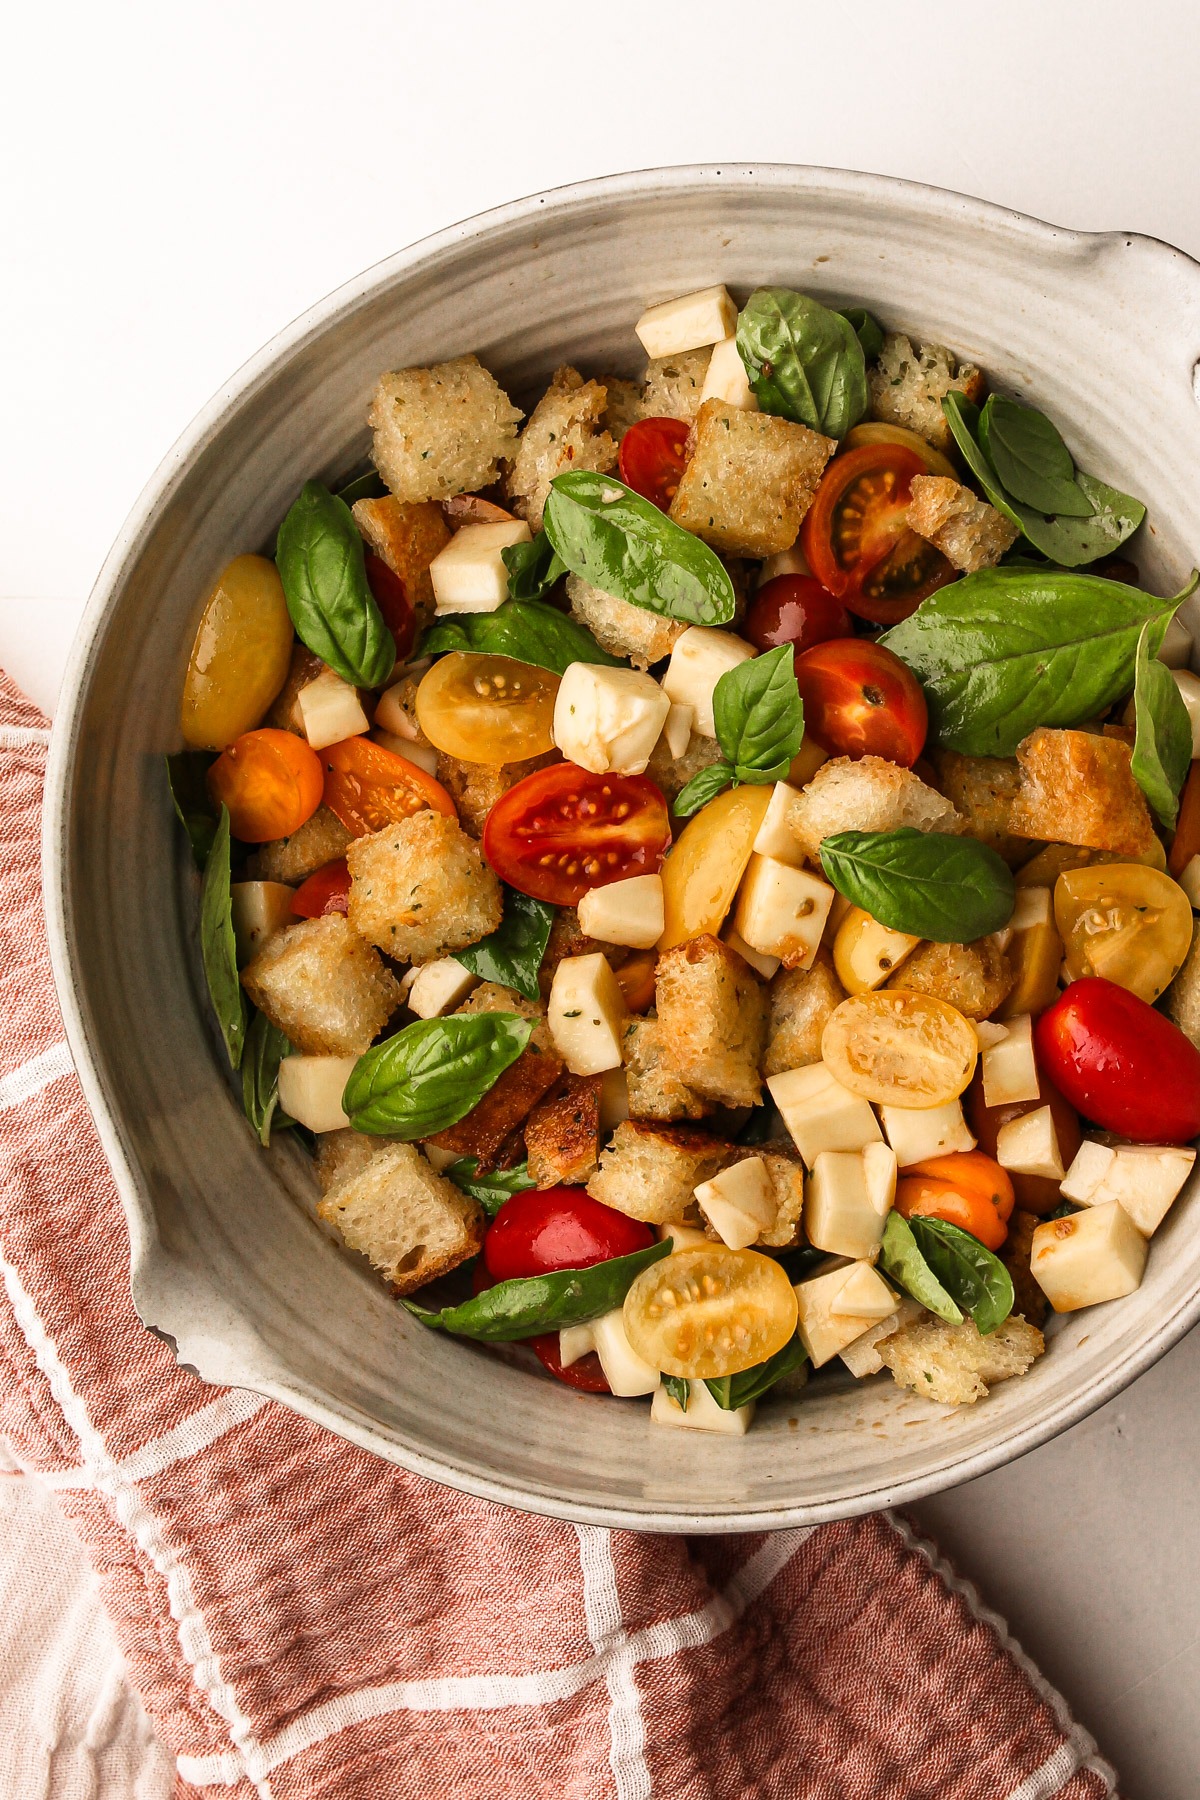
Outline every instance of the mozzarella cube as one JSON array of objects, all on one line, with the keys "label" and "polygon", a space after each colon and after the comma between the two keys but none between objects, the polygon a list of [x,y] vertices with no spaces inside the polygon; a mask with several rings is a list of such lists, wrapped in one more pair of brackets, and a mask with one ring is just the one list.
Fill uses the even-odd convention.
[{"label": "mozzarella cube", "polygon": [[738,349],[735,336],[730,336],[715,344],[711,355],[701,393],[701,403],[714,398],[740,410],[757,411],[759,404]]},{"label": "mozzarella cube", "polygon": [[1192,730],[1192,758],[1200,756],[1200,678],[1189,670],[1181,668],[1172,668],[1171,673],[1187,712]]},{"label": "mozzarella cube", "polygon": [[694,1189],[695,1198],[702,1212],[729,1248],[742,1249],[757,1241],[763,1231],[774,1225],[778,1210],[772,1183],[764,1161],[759,1157],[750,1157],[736,1163]]},{"label": "mozzarella cube", "polygon": [[1096,1206],[1115,1200],[1122,1205],[1144,1237],[1152,1236],[1181,1190],[1195,1164],[1196,1150],[1179,1146],[1124,1145],[1113,1148],[1085,1138],[1060,1187],[1064,1197],[1084,1206]]},{"label": "mozzarella cube", "polygon": [[1033,1230],[1031,1246],[1031,1272],[1056,1312],[1068,1312],[1128,1295],[1141,1284],[1149,1245],[1120,1203],[1114,1200],[1065,1217],[1046,1221]]},{"label": "mozzarella cube", "polygon": [[555,1049],[573,1075],[592,1075],[618,1068],[622,1065],[621,1044],[626,1015],[622,994],[606,958],[600,952],[562,959],[555,972],[548,1003],[547,1023]]},{"label": "mozzarella cube", "polygon": [[634,329],[648,357],[654,359],[676,355],[733,337],[737,324],[737,307],[724,284],[714,285],[649,307],[636,322]]},{"label": "mozzarella cube", "polygon": [[767,1077],[766,1085],[805,1164],[811,1169],[822,1151],[860,1151],[869,1144],[882,1141],[882,1134],[869,1102],[839,1084],[822,1062]]},{"label": "mozzarella cube", "polygon": [[618,1308],[591,1322],[593,1345],[612,1393],[619,1397],[636,1397],[654,1393],[659,1386],[659,1371],[648,1364],[630,1346],[625,1330],[622,1310]]},{"label": "mozzarella cube", "polygon": [[703,1229],[694,1225],[677,1222],[661,1223],[655,1228],[660,1241],[672,1240],[674,1253],[694,1248],[709,1248],[712,1241]]},{"label": "mozzarella cube", "polygon": [[839,1353],[844,1364],[857,1380],[881,1371],[885,1367],[877,1346],[902,1327],[917,1320],[925,1310],[906,1296],[892,1312],[872,1325]]},{"label": "mozzarella cube", "polygon": [[960,1102],[957,1098],[938,1107],[921,1110],[882,1105],[880,1111],[884,1131],[902,1169],[932,1157],[975,1148],[976,1140],[967,1127]]},{"label": "mozzarella cube", "polygon": [[835,892],[830,884],[810,872],[753,852],[740,887],[733,922],[734,929],[752,948],[765,955],[777,956],[790,968],[809,969],[815,960]]},{"label": "mozzarella cube", "polygon": [[687,752],[691,739],[694,721],[694,709],[689,705],[671,702],[663,728],[662,736],[672,757],[677,760],[681,759]]},{"label": "mozzarella cube", "polygon": [[412,691],[402,682],[397,682],[382,694],[375,707],[374,724],[383,731],[395,737],[416,742],[419,728],[401,702],[401,694]]},{"label": "mozzarella cube", "polygon": [[862,1259],[872,1258],[879,1249],[886,1218],[895,1198],[896,1160],[893,1150],[877,1142],[858,1152],[822,1152],[816,1157],[806,1189],[804,1209],[804,1232],[812,1246],[836,1255]]},{"label": "mozzarella cube", "polygon": [[445,957],[422,965],[415,972],[407,990],[407,1005],[418,1018],[430,1019],[454,1010],[478,984],[478,977],[453,958]]},{"label": "mozzarella cube", "polygon": [[561,1328],[559,1332],[559,1361],[565,1369],[595,1350],[594,1321],[589,1321],[577,1325]]},{"label": "mozzarella cube", "polygon": [[[869,1263],[856,1261],[796,1284],[799,1336],[814,1368],[821,1366],[842,1351],[866,1330],[896,1309],[897,1299]],[[854,1314],[839,1306],[842,1290],[850,1283],[849,1299],[869,1307],[866,1314]],[[888,1296],[888,1305],[880,1312],[884,1294]]]},{"label": "mozzarella cube", "polygon": [[719,1406],[702,1380],[691,1380],[688,1385],[688,1404],[686,1410],[681,1409],[662,1384],[654,1392],[650,1414],[651,1422],[659,1425],[674,1426],[728,1435],[745,1435],[753,1419],[756,1407],[753,1402],[735,1410],[725,1410]]},{"label": "mozzarella cube", "polygon": [[713,697],[715,688],[721,676],[758,654],[753,646],[726,630],[690,625],[674,644],[662,687],[671,702],[692,707],[694,714],[693,730],[699,735],[714,737]]},{"label": "mozzarella cube", "polygon": [[331,669],[327,669],[298,691],[297,705],[305,737],[312,748],[318,749],[367,732],[370,724],[360,702],[357,690]]},{"label": "mozzarella cube", "polygon": [[722,941],[738,954],[766,980],[770,980],[781,966],[779,957],[765,955],[753,949],[732,926],[728,926],[722,935]]},{"label": "mozzarella cube", "polygon": [[438,753],[432,745],[413,742],[379,729],[370,732],[370,740],[420,768],[429,774],[436,776],[438,771]]},{"label": "mozzarella cube", "polygon": [[989,1109],[1037,1099],[1041,1093],[1032,1040],[1032,1017],[1023,1013],[1010,1020],[1006,1027],[994,1027],[993,1031],[1003,1034],[983,1043],[981,1063],[984,1100]]},{"label": "mozzarella cube", "polygon": [[1190,665],[1192,656],[1192,637],[1176,613],[1168,623],[1158,655],[1158,660],[1171,668],[1187,669]]},{"label": "mozzarella cube", "polygon": [[1180,885],[1194,910],[1200,910],[1200,854],[1193,856],[1177,878]]},{"label": "mozzarella cube", "polygon": [[767,810],[754,840],[753,850],[757,853],[798,868],[803,866],[804,857],[797,840],[789,825],[792,806],[800,797],[800,790],[783,781],[774,784]]},{"label": "mozzarella cube", "polygon": [[629,1106],[628,1083],[624,1067],[614,1067],[603,1072],[599,1103],[599,1126],[602,1133],[606,1134],[618,1124],[629,1118]]},{"label": "mozzarella cube", "polygon": [[628,878],[588,890],[577,903],[580,928],[586,936],[608,943],[636,948],[649,948],[656,944],[665,929],[663,882],[657,873]]},{"label": "mozzarella cube", "polygon": [[1061,1192],[1064,1198],[1079,1204],[1100,1203],[1116,1196],[1102,1192],[1115,1158],[1115,1149],[1107,1145],[1084,1138],[1069,1169],[1061,1181]]},{"label": "mozzarella cube", "polygon": [[460,1159],[457,1151],[445,1149],[427,1140],[421,1146],[427,1160],[438,1173],[443,1173],[455,1162]]},{"label": "mozzarella cube", "polygon": [[230,889],[232,922],[236,945],[237,964],[240,968],[252,959],[271,935],[297,922],[297,916],[290,910],[295,889],[283,883],[268,881],[233,882]]},{"label": "mozzarella cube", "polygon": [[278,1094],[280,1108],[299,1124],[318,1134],[347,1128],[350,1122],[342,1107],[342,1096],[357,1062],[357,1057],[297,1055],[286,1056],[279,1065]]},{"label": "mozzarella cube", "polygon": [[570,761],[594,773],[638,774],[644,771],[661,733],[672,702],[653,677],[638,671],[579,662],[570,664],[562,677],[554,705],[553,736],[556,745]]},{"label": "mozzarella cube", "polygon": [[835,1316],[879,1321],[889,1317],[895,1310],[900,1296],[890,1288],[870,1262],[860,1259],[850,1268],[841,1287],[837,1289],[831,1304],[831,1311]]},{"label": "mozzarella cube", "polygon": [[1044,1106],[1005,1122],[997,1132],[996,1160],[1002,1168],[1016,1173],[1042,1177],[1061,1182],[1065,1174],[1050,1106]]},{"label": "mozzarella cube", "polygon": [[504,548],[531,541],[530,527],[520,520],[465,525],[459,529],[428,566],[438,614],[493,612],[508,598],[508,571],[500,554]]}]

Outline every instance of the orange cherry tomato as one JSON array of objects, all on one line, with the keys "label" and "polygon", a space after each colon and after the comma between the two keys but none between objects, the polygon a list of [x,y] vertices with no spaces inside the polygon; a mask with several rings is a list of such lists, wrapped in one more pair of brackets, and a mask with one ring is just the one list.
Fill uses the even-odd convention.
[{"label": "orange cherry tomato", "polygon": [[908,666],[886,647],[861,637],[831,639],[806,651],[795,661],[795,675],[804,707],[806,733],[829,753],[857,759],[872,754],[910,768],[923,750],[928,727],[927,703],[921,686]]},{"label": "orange cherry tomato", "polygon": [[267,842],[290,836],[313,815],[322,801],[322,761],[303,739],[288,731],[262,727],[239,736],[223,752],[208,770],[208,787],[215,804],[228,807],[232,835],[245,843]]},{"label": "orange cherry tomato", "polygon": [[357,837],[373,833],[426,808],[457,820],[455,804],[446,789],[425,771],[398,754],[360,735],[322,749],[319,760],[324,772],[324,802],[348,831]]},{"label": "orange cherry tomato", "polygon": [[941,1219],[970,1233],[992,1251],[1000,1250],[1007,1236],[1007,1223],[1015,1203],[1014,1187],[1006,1172],[993,1159],[976,1150],[934,1157],[905,1169],[897,1185],[895,1207],[902,1217],[925,1216]]},{"label": "orange cherry tomato", "polygon": [[365,569],[369,587],[395,643],[397,662],[403,661],[413,650],[416,634],[416,616],[404,582],[378,555],[368,550],[365,554]]},{"label": "orange cherry tomato", "polygon": [[299,917],[312,918],[335,913],[347,914],[350,885],[350,877],[347,863],[344,858],[325,865],[304,881],[294,894],[291,903],[291,911]]},{"label": "orange cherry tomato", "polygon": [[1200,762],[1193,761],[1182,792],[1174,836],[1167,862],[1168,873],[1177,880],[1194,855],[1200,854]]},{"label": "orange cherry tomato", "polygon": [[661,790],[645,776],[590,773],[566,761],[535,772],[515,784],[489,811],[482,840],[485,859],[504,882],[531,897],[559,905],[576,905],[585,892],[614,881],[657,871],[671,839],[667,805]]},{"label": "orange cherry tomato", "polygon": [[637,422],[625,434],[620,444],[618,467],[621,480],[628,486],[666,512],[670,507],[687,464],[688,424],[673,419],[654,417]]},{"label": "orange cherry tomato", "polygon": [[657,951],[636,952],[615,972],[617,983],[624,998],[627,1010],[632,1013],[643,1014],[654,1004]]},{"label": "orange cherry tomato", "polygon": [[924,598],[957,577],[957,571],[942,553],[908,527],[907,516],[912,478],[928,473],[927,463],[914,450],[892,442],[869,443],[835,456],[826,469],[801,529],[800,545],[814,575],[832,595],[858,616],[877,624],[894,624],[909,616]]}]

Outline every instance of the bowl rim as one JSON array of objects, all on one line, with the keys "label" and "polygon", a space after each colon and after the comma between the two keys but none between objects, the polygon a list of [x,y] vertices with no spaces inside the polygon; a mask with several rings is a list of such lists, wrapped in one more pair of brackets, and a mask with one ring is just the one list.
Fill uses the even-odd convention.
[{"label": "bowl rim", "polygon": [[[1178,248],[1148,234],[1117,230],[1090,232],[1061,227],[994,202],[905,178],[805,164],[716,162],[633,170],[545,189],[458,221],[383,258],[309,306],[246,360],[203,406],[165,454],[131,507],[96,578],[73,642],[61,687],[47,764],[42,838],[42,880],[50,959],[68,1047],[119,1194],[130,1236],[130,1278],[134,1304],[147,1329],[178,1347],[141,1309],[165,1260],[152,1208],[140,1198],[131,1151],[90,1041],[76,987],[68,854],[71,780],[93,652],[113,601],[142,551],[160,510],[190,462],[218,432],[227,414],[273,375],[277,366],[381,285],[454,250],[463,241],[575,208],[696,188],[747,185],[861,200],[869,196],[897,207],[1037,241],[1045,252],[1074,257],[1112,244],[1169,262],[1200,290],[1200,263]],[[1016,1426],[970,1454],[933,1471],[829,1501],[702,1512],[581,1502],[459,1468],[396,1436],[384,1437],[359,1415],[303,1392],[242,1350],[239,1374],[219,1378],[273,1399],[357,1446],[443,1486],[509,1507],[566,1521],[647,1532],[689,1533],[776,1530],[857,1516],[958,1486],[1013,1461],[1084,1419],[1150,1368],[1200,1319],[1200,1286],[1160,1322],[1131,1356],[1043,1417]]]}]

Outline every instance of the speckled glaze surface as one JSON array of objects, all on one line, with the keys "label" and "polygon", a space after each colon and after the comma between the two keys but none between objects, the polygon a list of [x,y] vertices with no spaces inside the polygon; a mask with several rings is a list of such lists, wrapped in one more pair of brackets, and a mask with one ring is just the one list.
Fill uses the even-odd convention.
[{"label": "speckled glaze surface", "polygon": [[45,853],[51,945],[68,1036],[129,1216],[136,1309],[204,1379],[258,1390],[410,1470],[500,1502],[580,1521],[682,1532],[777,1528],[855,1514],[932,1492],[1004,1463],[1087,1414],[1141,1372],[1200,1317],[1200,1202],[1181,1200],[1156,1239],[1143,1288],[1128,1299],[1063,1320],[1043,1361],[978,1405],[950,1413],[880,1381],[823,1380],[800,1397],[765,1405],[745,1439],[652,1430],[646,1405],[585,1397],[477,1349],[423,1331],[312,1222],[312,1168],[285,1133],[265,1156],[246,1127],[208,1018],[197,954],[195,879],[163,785],[161,754],[178,746],[177,696],[203,595],[235,552],[271,546],[277,523],[306,477],[342,477],[366,451],[365,403],[379,371],[475,351],[520,401],[562,362],[632,374],[640,363],[631,324],[646,304],[723,278],[740,294],[765,281],[871,307],[889,326],[950,343],[1013,395],[1032,397],[1058,420],[1085,467],[1148,500],[1152,524],[1137,551],[1145,578],[1162,593],[1177,589],[1200,551],[1200,415],[1193,384],[1200,343],[1200,268],[1181,253],[1145,237],[1070,233],[961,196],[877,177],[807,168],[719,166],[632,174],[540,195],[454,227],[366,272],[289,327],[229,382],[169,454],[129,518],[99,578],[73,654],[52,747]]}]

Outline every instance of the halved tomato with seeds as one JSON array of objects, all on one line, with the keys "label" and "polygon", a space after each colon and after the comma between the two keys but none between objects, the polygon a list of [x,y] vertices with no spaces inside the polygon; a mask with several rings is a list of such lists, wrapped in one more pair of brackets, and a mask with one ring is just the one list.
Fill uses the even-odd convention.
[{"label": "halved tomato with seeds", "polygon": [[570,763],[559,763],[525,777],[498,801],[486,819],[482,841],[485,858],[503,881],[534,898],[560,905],[575,905],[587,890],[632,876],[657,871],[670,840],[668,808],[662,792],[645,776],[589,773]]},{"label": "halved tomato with seeds", "polygon": [[924,598],[957,577],[957,571],[944,555],[907,525],[912,478],[928,473],[927,463],[915,451],[899,443],[869,443],[836,456],[827,467],[801,529],[800,543],[814,576],[853,613],[876,624],[894,624],[909,616]]},{"label": "halved tomato with seeds", "polygon": [[354,836],[368,835],[426,808],[457,820],[457,811],[449,792],[425,771],[398,754],[359,735],[327,747],[319,753],[324,776],[324,803]]},{"label": "halved tomato with seeds", "polygon": [[620,442],[618,468],[621,480],[636,492],[665,511],[669,510],[686,467],[689,426],[683,422],[663,417],[654,417],[640,421],[629,428]]}]

